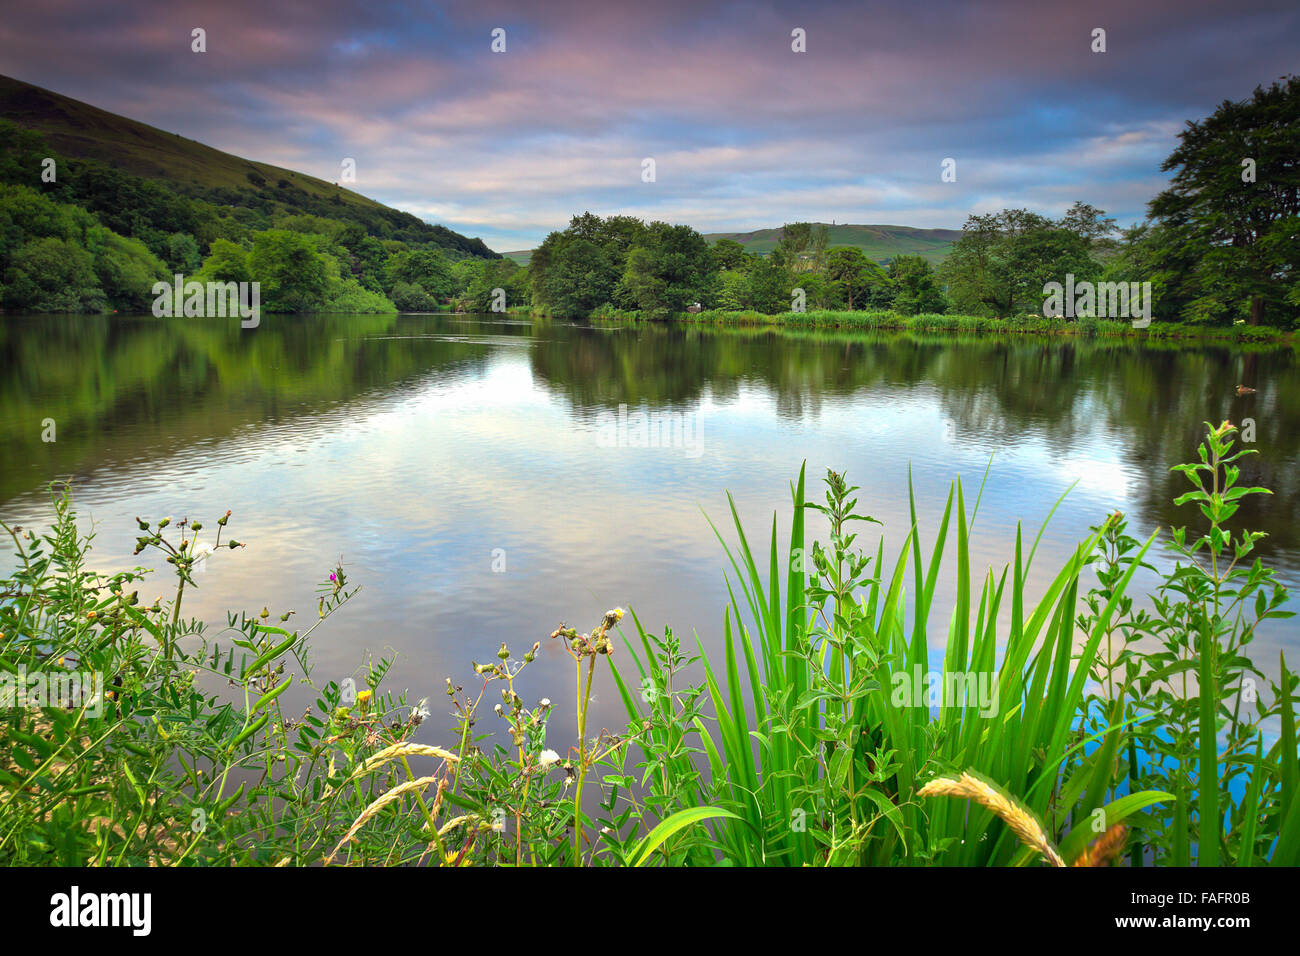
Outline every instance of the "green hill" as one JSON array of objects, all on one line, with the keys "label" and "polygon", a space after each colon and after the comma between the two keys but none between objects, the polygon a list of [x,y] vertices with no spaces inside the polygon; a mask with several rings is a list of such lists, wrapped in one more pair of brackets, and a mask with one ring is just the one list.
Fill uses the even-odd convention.
[{"label": "green hill", "polygon": [[[887,225],[825,224],[828,230],[828,247],[847,246],[859,248],[868,257],[882,264],[899,255],[919,255],[936,265],[946,257],[953,242],[961,237],[961,231],[949,229],[922,229],[904,226]],[[706,233],[704,238],[711,243],[723,238],[731,239],[743,245],[749,253],[768,254],[775,249],[782,235],[782,228],[769,228],[743,233]]]},{"label": "green hill", "polygon": [[[899,255],[919,255],[937,266],[950,251],[953,242],[961,237],[961,231],[948,229],[923,229],[904,226],[882,225],[826,224],[829,238],[828,247],[847,246],[859,248],[870,258],[881,263],[887,263]],[[711,244],[723,237],[741,243],[748,252],[764,255],[771,253],[776,247],[782,235],[782,228],[771,228],[742,233],[704,233],[704,238]],[[528,265],[533,250],[518,250],[501,253],[504,257],[524,266]]]},{"label": "green hill", "polygon": [[64,158],[100,162],[129,175],[165,184],[181,194],[223,206],[237,206],[311,215],[360,224],[371,236],[438,245],[454,256],[498,257],[479,239],[471,239],[442,226],[431,225],[410,214],[395,210],[339,185],[284,168],[245,159],[24,82],[0,74],[0,117],[37,133]]}]

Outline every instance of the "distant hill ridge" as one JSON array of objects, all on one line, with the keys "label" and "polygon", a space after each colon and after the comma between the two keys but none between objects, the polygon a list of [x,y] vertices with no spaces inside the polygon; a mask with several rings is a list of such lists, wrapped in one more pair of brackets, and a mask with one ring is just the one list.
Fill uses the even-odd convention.
[{"label": "distant hill ridge", "polygon": [[[918,255],[936,265],[946,257],[955,241],[963,235],[960,230],[936,228],[919,228],[895,225],[845,224],[825,224],[828,231],[828,247],[845,246],[859,248],[867,257],[885,264],[900,255]],[[782,236],[783,226],[744,232],[706,233],[703,237],[711,244],[722,238],[738,241],[748,252],[764,255],[773,252]],[[532,250],[503,252],[504,256],[522,264],[527,264]]]},{"label": "distant hill ridge", "polygon": [[[959,229],[927,229],[895,225],[857,224],[819,224],[827,226],[828,234],[828,247],[846,246],[859,248],[870,258],[879,262],[886,262],[899,255],[919,255],[936,264],[946,257],[952,244],[963,235]],[[710,233],[703,236],[711,243],[723,238],[739,241],[750,253],[767,254],[775,249],[782,236],[782,227],[738,233]]]},{"label": "distant hill ridge", "polygon": [[141,178],[164,182],[181,192],[229,203],[252,196],[298,212],[357,222],[373,233],[384,227],[410,241],[428,241],[460,254],[495,258],[499,256],[478,239],[471,239],[442,226],[430,224],[343,187],[306,174],[260,162],[248,160],[11,77],[0,75],[0,116],[41,134],[54,149],[68,158],[99,161]]}]

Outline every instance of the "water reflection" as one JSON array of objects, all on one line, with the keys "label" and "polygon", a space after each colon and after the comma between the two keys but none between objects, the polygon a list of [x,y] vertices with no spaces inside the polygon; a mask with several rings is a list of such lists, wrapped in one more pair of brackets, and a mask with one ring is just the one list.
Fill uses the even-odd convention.
[{"label": "water reflection", "polygon": [[[1261,552],[1294,585],[1300,575],[1296,465],[1300,442],[1300,378],[1293,350],[1167,349],[1113,341],[847,335],[584,325],[487,316],[267,317],[259,328],[135,317],[7,317],[0,325],[0,435],[7,453],[0,471],[0,517],[30,525],[49,512],[41,488],[56,476],[73,476],[81,512],[96,521],[99,566],[130,565],[135,514],[213,516],[231,507],[237,536],[251,545],[204,571],[191,611],[220,623],[226,608],[314,608],[313,585],[340,556],[365,591],[322,632],[316,655],[324,678],[351,674],[366,649],[400,655],[396,688],[424,697],[505,641],[523,648],[564,620],[586,629],[611,605],[630,605],[655,630],[666,623],[713,646],[726,596],[722,554],[700,510],[724,520],[729,489],[752,534],[764,534],[776,509],[788,524],[788,483],[805,459],[813,482],[830,466],[862,485],[862,506],[884,521],[888,547],[900,546],[908,524],[906,490],[910,466],[924,541],[932,538],[950,481],[960,472],[970,500],[993,455],[974,542],[976,562],[1002,568],[1020,519],[1033,534],[1063,490],[1078,481],[1044,540],[1031,582],[1045,579],[1092,522],[1118,506],[1130,514],[1135,532],[1196,521],[1192,509],[1172,507],[1184,480],[1167,469],[1192,454],[1204,420],[1254,418],[1259,455],[1245,460],[1242,480],[1274,489],[1272,498],[1247,499],[1239,520],[1269,533]],[[619,408],[698,415],[702,452],[599,445],[599,424]],[[568,659],[555,648],[543,651],[531,693],[568,700]],[[1262,662],[1300,641],[1288,621],[1256,644]],[[598,688],[597,712],[611,727],[619,721],[613,688]],[[54,419],[58,441],[42,442],[44,420]],[[495,550],[505,551],[505,571],[492,571]],[[1257,388],[1253,396],[1237,397],[1238,382]]]}]

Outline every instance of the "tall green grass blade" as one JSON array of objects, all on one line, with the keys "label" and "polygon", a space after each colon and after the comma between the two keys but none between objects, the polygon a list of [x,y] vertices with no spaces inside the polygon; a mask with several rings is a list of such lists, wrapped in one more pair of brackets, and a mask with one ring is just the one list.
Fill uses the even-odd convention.
[{"label": "tall green grass blade", "polygon": [[739,818],[728,810],[712,807],[695,807],[677,811],[657,825],[641,842],[633,853],[634,859],[633,866],[639,867],[645,865],[654,851],[675,834],[685,828],[704,820],[718,818]]},{"label": "tall green grass blade", "polygon": [[1219,865],[1219,846],[1222,828],[1218,798],[1219,794],[1216,711],[1218,696],[1214,658],[1217,644],[1208,626],[1202,626],[1200,637],[1200,663],[1198,677],[1198,690],[1200,697],[1198,766],[1199,820],[1198,865],[1214,867]]}]

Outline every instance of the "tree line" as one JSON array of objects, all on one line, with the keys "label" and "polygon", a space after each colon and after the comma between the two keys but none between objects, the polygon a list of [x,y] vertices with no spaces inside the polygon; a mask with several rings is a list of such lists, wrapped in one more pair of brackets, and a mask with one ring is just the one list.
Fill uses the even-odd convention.
[{"label": "tree line", "polygon": [[1146,221],[1121,232],[1101,208],[1079,201],[1057,220],[1023,208],[969,216],[959,240],[937,270],[919,256],[900,256],[880,265],[852,247],[827,248],[827,227],[805,222],[785,224],[775,251],[763,257],[726,238],[709,245],[692,228],[617,216],[601,219],[588,213],[573,218],[567,229],[551,233],[531,258],[530,285],[534,304],[558,314],[577,317],[616,309],[654,318],[679,313],[697,302],[702,308],[775,314],[803,309],[889,310],[910,315],[945,312],[1002,318],[1042,311],[1050,282],[1150,283],[1156,319],[1209,325],[1254,324],[1294,327],[1300,305],[1300,78],[1286,77],[1240,102],[1226,101],[1206,120],[1188,123],[1162,170],[1173,173],[1170,185],[1150,202]]},{"label": "tree line", "polygon": [[393,209],[313,196],[286,180],[272,185],[251,171],[247,189],[189,187],[138,177],[98,161],[62,158],[38,133],[0,119],[0,307],[7,311],[60,312],[148,311],[154,303],[153,285],[179,274],[201,281],[255,281],[262,284],[262,307],[267,311],[389,312],[434,310],[461,296],[472,307],[487,302],[488,291],[518,269],[483,244]]},{"label": "tree line", "polygon": [[828,247],[825,225],[789,222],[770,255],[753,254],[732,239],[709,242],[690,226],[584,213],[545,238],[526,269],[459,235],[392,210],[322,209],[320,197],[267,197],[279,188],[250,180],[250,191],[210,190],[194,195],[90,161],[59,161],[66,174],[53,184],[37,181],[42,157],[53,155],[39,135],[0,120],[0,307],[11,311],[147,310],[153,283],[180,272],[204,281],[260,281],[266,311],[400,311],[528,309],[573,318],[628,313],[659,320],[698,308],[771,314],[803,310],[886,310],[908,315],[947,313],[1001,318],[1043,311],[1046,285],[1072,276],[1075,282],[1151,283],[1155,319],[1213,325],[1243,322],[1293,328],[1300,310],[1300,78],[1286,77],[1240,102],[1225,101],[1204,121],[1189,122],[1162,168],[1172,174],[1170,185],[1149,203],[1147,220],[1123,231],[1100,209],[1080,201],[1058,219],[1020,208],[970,216],[941,266],[907,254],[879,264],[854,247]]}]

